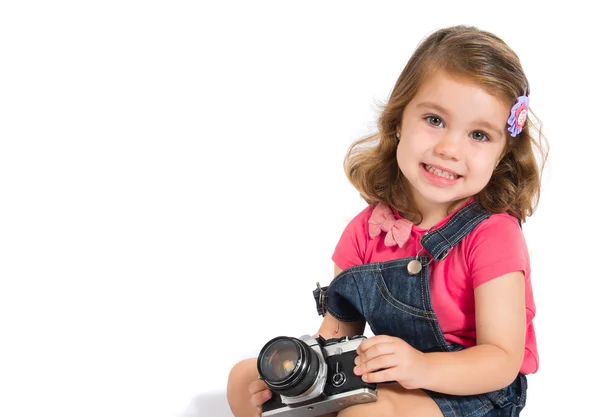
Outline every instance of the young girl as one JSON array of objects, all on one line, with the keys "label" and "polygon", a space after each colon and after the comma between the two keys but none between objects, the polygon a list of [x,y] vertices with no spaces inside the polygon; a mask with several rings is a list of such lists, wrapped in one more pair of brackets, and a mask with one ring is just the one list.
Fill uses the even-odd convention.
[{"label": "young girl", "polygon": [[[458,26],[435,31],[419,45],[398,79],[379,120],[379,132],[352,144],[344,161],[347,176],[369,205],[347,225],[333,254],[336,278],[315,298],[324,318],[318,333],[325,338],[362,334],[367,322],[375,335],[361,342],[353,371],[366,382],[377,383],[378,401],[354,405],[337,412],[338,417],[517,416],[526,403],[527,375],[538,370],[538,354],[532,320],[535,314],[528,253],[520,225],[534,211],[539,197],[541,171],[547,155],[543,137],[528,120],[529,84],[516,54],[496,35],[471,27]],[[260,415],[261,406],[272,394],[258,377],[255,358],[238,363],[229,374],[228,400],[235,417]]]}]

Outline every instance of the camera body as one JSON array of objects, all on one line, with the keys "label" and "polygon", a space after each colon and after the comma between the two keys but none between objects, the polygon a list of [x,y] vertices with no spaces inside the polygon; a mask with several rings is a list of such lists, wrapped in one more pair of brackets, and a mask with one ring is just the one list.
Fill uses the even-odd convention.
[{"label": "camera body", "polygon": [[347,337],[325,339],[320,336],[316,339],[308,335],[297,338],[281,336],[271,340],[262,349],[257,360],[259,374],[274,395],[262,407],[262,417],[310,417],[338,411],[351,405],[376,401],[377,397],[376,384],[367,383],[353,373],[354,361],[357,355],[356,349],[366,337],[362,335]]}]

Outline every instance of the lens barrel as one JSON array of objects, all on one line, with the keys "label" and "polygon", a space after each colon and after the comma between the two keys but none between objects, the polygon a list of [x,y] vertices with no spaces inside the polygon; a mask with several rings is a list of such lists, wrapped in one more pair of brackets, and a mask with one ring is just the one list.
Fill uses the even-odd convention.
[{"label": "lens barrel", "polygon": [[257,359],[257,366],[260,377],[273,392],[288,397],[294,397],[303,394],[315,383],[319,370],[319,360],[316,352],[303,341],[292,337],[280,336],[269,341],[261,350]]}]

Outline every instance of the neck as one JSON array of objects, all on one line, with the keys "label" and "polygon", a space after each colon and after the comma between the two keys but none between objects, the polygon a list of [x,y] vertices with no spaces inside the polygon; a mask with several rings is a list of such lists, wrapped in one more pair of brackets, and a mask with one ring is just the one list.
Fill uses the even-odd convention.
[{"label": "neck", "polygon": [[422,216],[422,221],[417,225],[422,228],[428,229],[434,226],[449,215],[453,211],[468,200],[466,199],[462,199],[457,201],[441,204],[426,202],[417,202],[419,210]]}]

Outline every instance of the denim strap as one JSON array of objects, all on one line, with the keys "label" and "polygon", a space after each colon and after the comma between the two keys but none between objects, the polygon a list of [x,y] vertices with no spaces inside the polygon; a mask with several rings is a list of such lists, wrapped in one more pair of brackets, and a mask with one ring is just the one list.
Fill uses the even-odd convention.
[{"label": "denim strap", "polygon": [[464,207],[451,217],[448,222],[438,229],[434,229],[424,234],[421,238],[421,244],[431,255],[437,261],[443,260],[446,256],[451,248],[457,244],[482,221],[489,217],[490,213],[486,211],[476,202],[472,202]]}]

